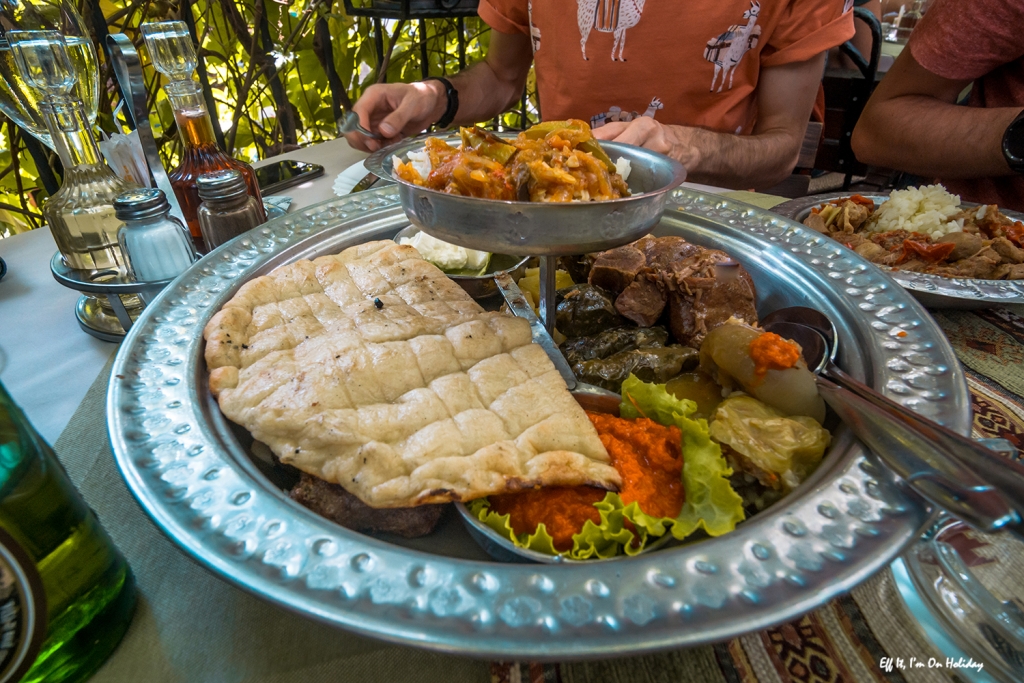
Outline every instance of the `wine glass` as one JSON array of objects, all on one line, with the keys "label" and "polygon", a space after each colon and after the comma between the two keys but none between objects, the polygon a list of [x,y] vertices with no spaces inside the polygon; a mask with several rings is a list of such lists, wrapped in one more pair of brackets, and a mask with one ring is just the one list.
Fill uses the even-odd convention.
[{"label": "wine glass", "polygon": [[99,81],[97,53],[83,19],[70,0],[0,0],[0,111],[49,147],[54,148],[40,106],[41,94],[26,83],[14,58],[7,35],[9,31],[54,30],[64,35],[68,52],[77,75],[77,92],[83,101],[90,125],[96,122],[99,99]]}]

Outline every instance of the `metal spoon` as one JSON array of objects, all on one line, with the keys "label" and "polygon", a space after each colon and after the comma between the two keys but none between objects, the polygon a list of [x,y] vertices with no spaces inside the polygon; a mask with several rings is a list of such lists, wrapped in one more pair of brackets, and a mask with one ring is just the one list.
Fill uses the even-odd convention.
[{"label": "metal spoon", "polygon": [[829,357],[835,353],[836,344],[828,344],[822,332],[834,334],[834,328],[828,318],[818,313],[825,325],[810,327],[807,312],[814,309],[805,309],[793,315],[803,322],[787,322],[782,310],[766,318],[764,328],[800,344],[809,367],[814,369],[819,393],[857,437],[925,499],[979,529],[988,532],[1005,529],[1023,537],[1024,501],[1024,468],[998,455],[982,444],[960,435],[890,400],[839,369]]}]

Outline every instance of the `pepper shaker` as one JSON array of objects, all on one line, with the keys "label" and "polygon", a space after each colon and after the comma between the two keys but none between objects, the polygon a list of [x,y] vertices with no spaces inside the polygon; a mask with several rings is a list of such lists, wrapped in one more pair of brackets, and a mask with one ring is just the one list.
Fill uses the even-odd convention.
[{"label": "pepper shaker", "polygon": [[121,193],[115,199],[113,204],[116,217],[124,223],[118,230],[118,240],[128,263],[128,269],[133,279],[139,282],[161,281],[176,277],[198,259],[188,230],[180,221],[169,215],[170,205],[163,191],[157,188],[144,188]]},{"label": "pepper shaker", "polygon": [[226,169],[200,175],[197,181],[197,189],[202,203],[198,211],[198,218],[202,235],[207,248],[211,250],[265,222],[265,215],[262,208],[248,192],[248,188],[244,176],[236,169]]}]

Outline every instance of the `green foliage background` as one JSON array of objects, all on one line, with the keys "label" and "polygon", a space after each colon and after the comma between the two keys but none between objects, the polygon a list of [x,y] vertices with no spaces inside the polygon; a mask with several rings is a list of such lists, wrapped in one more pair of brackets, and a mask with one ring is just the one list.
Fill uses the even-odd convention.
[{"label": "green foliage background", "polygon": [[[486,53],[490,29],[476,17],[419,21],[383,20],[384,61],[379,65],[371,19],[347,15],[341,0],[243,0],[80,0],[80,10],[90,27],[100,60],[101,94],[98,127],[107,132],[126,131],[115,117],[120,95],[103,51],[103,31],[126,33],[136,45],[143,60],[153,127],[167,168],[173,168],[181,151],[174,120],[161,87],[160,75],[150,67],[138,26],[145,22],[185,18],[181,12],[191,12],[217,109],[216,114],[229,152],[250,162],[337,137],[331,96],[346,108],[371,84],[382,81],[409,82],[421,79],[423,42],[431,75],[452,74],[460,69],[460,29],[464,37],[464,62],[471,65]],[[24,146],[27,135],[0,114],[0,237],[41,226],[40,208],[46,197],[35,162]],[[325,64],[324,21],[326,26],[340,87],[331,90]],[[515,128],[526,123],[518,110],[491,122],[492,126]],[[536,99],[531,74],[527,119],[535,119]],[[270,41],[266,44],[259,29],[265,15]],[[58,163],[51,153],[50,167]]]}]

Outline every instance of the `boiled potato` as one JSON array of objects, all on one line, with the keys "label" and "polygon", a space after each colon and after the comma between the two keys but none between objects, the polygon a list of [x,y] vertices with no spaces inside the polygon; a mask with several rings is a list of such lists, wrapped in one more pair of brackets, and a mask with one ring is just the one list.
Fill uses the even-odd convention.
[{"label": "boiled potato", "polygon": [[808,416],[821,423],[825,416],[825,405],[817,390],[815,379],[801,356],[795,366],[784,370],[769,369],[762,376],[755,373],[755,361],[751,356],[750,345],[765,332],[738,322],[731,322],[710,330],[700,348],[700,368],[727,389],[740,389],[788,416]]}]

